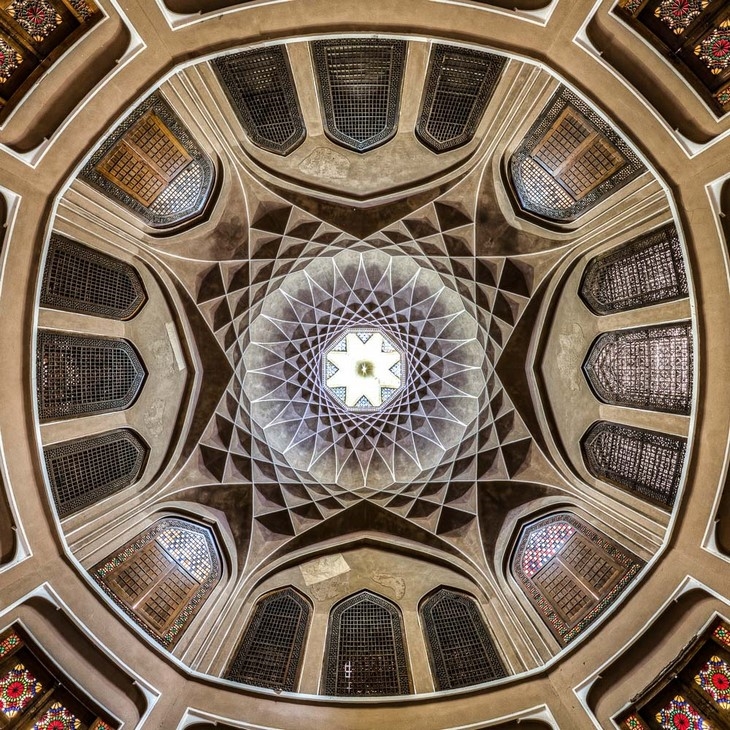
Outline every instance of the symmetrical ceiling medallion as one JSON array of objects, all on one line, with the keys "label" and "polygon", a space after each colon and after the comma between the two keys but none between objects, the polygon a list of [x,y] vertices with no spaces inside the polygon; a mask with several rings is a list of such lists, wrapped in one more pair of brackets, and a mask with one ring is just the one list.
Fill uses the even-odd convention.
[{"label": "symmetrical ceiling medallion", "polygon": [[402,387],[404,368],[404,357],[387,336],[378,331],[358,328],[339,336],[325,352],[323,362],[324,374],[327,391],[333,395],[337,402],[354,411],[366,411],[380,408],[391,400]]},{"label": "symmetrical ceiling medallion", "polygon": [[381,489],[409,482],[439,465],[448,452],[457,446],[479,415],[479,399],[485,388],[486,353],[477,340],[477,322],[467,310],[461,296],[446,285],[437,272],[422,267],[411,258],[373,250],[342,250],[334,256],[314,260],[302,270],[291,273],[265,298],[260,315],[251,323],[250,343],[243,355],[243,390],[251,405],[251,417],[265,435],[268,446],[301,480],[350,489]]}]

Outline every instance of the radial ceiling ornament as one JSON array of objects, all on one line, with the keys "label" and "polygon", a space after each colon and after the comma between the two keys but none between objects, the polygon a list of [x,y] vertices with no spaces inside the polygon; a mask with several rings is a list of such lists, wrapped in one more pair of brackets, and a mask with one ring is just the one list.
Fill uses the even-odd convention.
[{"label": "radial ceiling ornament", "polygon": [[336,339],[333,345],[326,350],[323,361],[324,375],[328,392],[332,394],[337,402],[354,411],[367,411],[380,408],[394,397],[403,385],[404,357],[387,336],[378,331],[359,328],[350,331]]},{"label": "radial ceiling ornament", "polygon": [[344,250],[334,256],[314,260],[303,270],[289,274],[265,299],[261,314],[250,326],[251,343],[243,355],[243,389],[251,405],[251,418],[260,426],[272,451],[304,481],[352,489],[378,490],[412,481],[425,471],[436,467],[455,448],[478,417],[486,377],[492,372],[483,347],[477,342],[477,323],[458,294],[434,271],[422,267],[411,258],[373,250],[360,251]]}]

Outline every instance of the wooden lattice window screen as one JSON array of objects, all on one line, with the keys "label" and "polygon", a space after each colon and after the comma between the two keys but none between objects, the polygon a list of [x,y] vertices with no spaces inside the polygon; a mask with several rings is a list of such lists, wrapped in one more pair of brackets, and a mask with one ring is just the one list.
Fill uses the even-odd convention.
[{"label": "wooden lattice window screen", "polygon": [[514,575],[550,630],[565,645],[586,628],[616,599],[644,564],[631,553],[573,515],[566,513],[556,513],[524,527],[511,562]]},{"label": "wooden lattice window screen", "polygon": [[442,587],[423,602],[420,609],[434,681],[438,690],[443,690],[472,685],[500,678],[506,676],[506,672],[474,598]]},{"label": "wooden lattice window screen", "polygon": [[168,647],[173,646],[220,579],[221,563],[213,536],[208,528],[182,519],[167,518],[158,522],[129,543],[116,554],[96,565],[92,570],[92,575],[113,599],[159,642]]},{"label": "wooden lattice window screen", "polygon": [[105,177],[130,195],[145,207],[149,207],[166,188],[169,184],[193,159],[170,130],[153,110],[149,110],[140,118],[97,165],[97,170]]},{"label": "wooden lattice window screen", "polygon": [[325,665],[325,695],[340,696],[399,695],[410,693],[405,653],[402,621],[399,609],[388,600],[366,590],[345,600],[333,608],[328,629]]},{"label": "wooden lattice window screen", "polygon": [[234,657],[225,675],[226,679],[247,684],[294,692],[302,657],[312,609],[307,601],[293,588],[286,588],[265,596],[259,600]]}]

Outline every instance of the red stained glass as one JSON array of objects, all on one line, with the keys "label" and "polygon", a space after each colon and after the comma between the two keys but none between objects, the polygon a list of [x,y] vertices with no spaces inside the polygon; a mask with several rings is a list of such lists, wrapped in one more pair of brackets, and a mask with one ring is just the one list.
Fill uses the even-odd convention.
[{"label": "red stained glass", "polygon": [[32,730],[78,730],[81,724],[80,720],[65,707],[61,703],[56,702],[49,708],[33,726]]},{"label": "red stained glass", "polygon": [[682,34],[687,27],[699,16],[704,8],[709,4],[709,0],[663,0],[655,10],[655,15],[663,22],[676,34]]},{"label": "red stained glass", "polygon": [[730,667],[724,660],[717,656],[712,656],[708,662],[703,666],[695,677],[695,681],[704,691],[708,693],[719,706],[724,709],[730,709]]},{"label": "red stained glass", "polygon": [[61,17],[47,0],[14,0],[7,8],[8,14],[15,18],[16,22],[37,42],[41,42],[53,32],[63,22]]},{"label": "red stained glass", "polygon": [[7,717],[12,718],[24,710],[37,696],[42,690],[42,684],[21,664],[17,664],[0,679],[0,711]]},{"label": "red stained glass", "polygon": [[687,700],[682,695],[677,695],[671,700],[669,704],[656,715],[656,720],[664,730],[711,730],[710,726]]},{"label": "red stained glass", "polygon": [[714,30],[703,39],[695,48],[695,53],[713,74],[718,74],[730,66],[730,21],[726,21],[723,26]]}]

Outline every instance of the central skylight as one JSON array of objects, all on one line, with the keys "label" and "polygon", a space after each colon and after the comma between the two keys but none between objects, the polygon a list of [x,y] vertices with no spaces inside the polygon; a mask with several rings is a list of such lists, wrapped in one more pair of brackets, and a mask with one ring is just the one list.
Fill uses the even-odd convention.
[{"label": "central skylight", "polygon": [[324,352],[323,365],[327,389],[335,398],[349,409],[356,411],[378,409],[392,399],[402,386],[404,371],[403,356],[393,344],[389,338],[379,331],[368,329],[353,329],[336,339],[333,345]]}]

